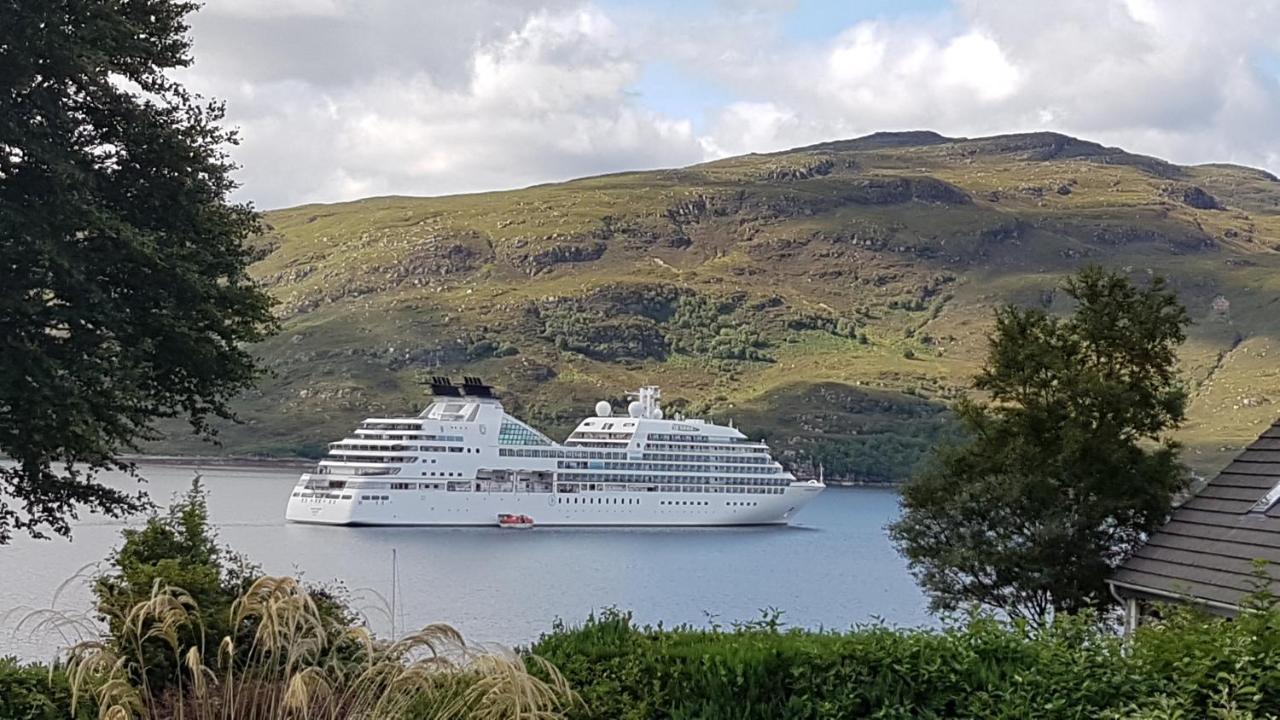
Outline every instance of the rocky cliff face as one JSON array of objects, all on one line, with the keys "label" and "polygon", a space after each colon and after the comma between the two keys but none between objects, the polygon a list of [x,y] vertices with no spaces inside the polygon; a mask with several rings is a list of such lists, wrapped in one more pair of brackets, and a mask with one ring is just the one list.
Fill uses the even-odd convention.
[{"label": "rocky cliff face", "polygon": [[[618,400],[633,385],[661,383],[673,409],[736,420],[753,434],[766,435],[799,468],[821,461],[831,476],[899,480],[947,429],[947,404],[961,394],[983,353],[991,312],[1003,302],[1030,303],[1065,311],[1056,283],[1084,263],[1110,264],[1138,278],[1168,275],[1197,322],[1184,353],[1184,376],[1193,392],[1192,421],[1183,434],[1192,464],[1206,472],[1279,413],[1280,375],[1268,357],[1280,331],[1274,316],[1280,287],[1280,182],[1265,172],[1228,166],[1183,167],[1050,132],[963,140],[917,132],[879,134],[768,155],[751,155],[675,170],[619,174],[509,192],[440,198],[381,198],[268,213],[271,232],[255,242],[255,273],[279,300],[283,332],[257,349],[275,373],[239,405],[246,424],[223,429],[224,452],[313,453],[367,414],[413,411],[424,402],[421,378],[440,373],[483,375],[497,384],[516,410],[553,435],[563,433],[598,399]],[[209,452],[175,435],[164,450]]]}]

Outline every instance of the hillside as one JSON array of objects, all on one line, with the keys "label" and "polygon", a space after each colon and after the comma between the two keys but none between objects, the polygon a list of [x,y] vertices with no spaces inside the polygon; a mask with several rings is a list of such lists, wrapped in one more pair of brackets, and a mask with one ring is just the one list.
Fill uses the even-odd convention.
[{"label": "hillside", "polygon": [[[283,332],[257,349],[274,374],[237,408],[247,423],[222,430],[223,453],[315,454],[366,415],[413,412],[424,403],[423,377],[445,373],[481,375],[497,384],[514,411],[560,437],[601,397],[619,403],[623,392],[645,383],[662,384],[669,406],[734,422],[755,435],[768,436],[797,467],[816,457],[832,476],[898,480],[947,426],[946,403],[961,393],[983,353],[992,310],[1006,301],[1066,310],[1057,283],[1085,262],[1122,268],[1136,278],[1167,275],[1196,321],[1183,355],[1184,375],[1194,395],[1190,422],[1181,435],[1196,470],[1210,472],[1280,413],[1280,373],[1269,356],[1280,332],[1280,180],[1262,171],[1226,165],[1184,167],[1048,132],[963,140],[914,132],[886,133],[772,154],[742,156],[681,169],[617,174],[504,192],[433,198],[388,197],[270,211],[253,272],[278,300]],[[208,454],[210,447],[176,436],[159,450]]]}]

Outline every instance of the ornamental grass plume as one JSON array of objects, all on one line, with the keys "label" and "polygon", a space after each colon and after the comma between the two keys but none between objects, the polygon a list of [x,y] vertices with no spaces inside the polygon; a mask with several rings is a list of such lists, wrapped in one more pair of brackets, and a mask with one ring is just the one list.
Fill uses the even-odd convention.
[{"label": "ornamental grass plume", "polygon": [[[97,707],[99,720],[411,720],[485,720],[554,719],[581,702],[553,665],[539,658],[468,646],[459,633],[447,625],[431,625],[392,641],[377,640],[366,628],[344,626],[322,614],[305,586],[291,577],[261,577],[232,606],[230,635],[205,639],[196,602],[184,590],[156,582],[148,599],[127,607],[105,609],[112,617],[115,636],[82,641],[71,648],[67,667],[73,705],[89,701]],[[161,665],[174,675],[160,683],[152,681],[157,648],[169,657]],[[206,665],[205,640],[217,642],[216,666]],[[528,672],[533,665],[545,680]]]}]

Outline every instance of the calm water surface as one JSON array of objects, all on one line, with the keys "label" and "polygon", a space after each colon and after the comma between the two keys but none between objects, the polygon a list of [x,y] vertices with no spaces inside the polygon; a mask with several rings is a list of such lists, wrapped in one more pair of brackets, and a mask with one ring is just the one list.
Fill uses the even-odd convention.
[{"label": "calm water surface", "polygon": [[[924,598],[885,536],[884,527],[899,512],[896,493],[879,489],[828,489],[787,528],[630,529],[536,528],[528,532],[483,528],[350,528],[294,525],[283,522],[285,503],[298,474],[271,469],[211,467],[199,469],[209,492],[210,515],[223,541],[273,574],[302,573],[309,581],[342,581],[379,632],[391,629],[385,599],[390,597],[393,549],[398,567],[397,630],[443,620],[458,628],[469,640],[514,645],[532,641],[558,618],[577,623],[595,609],[611,606],[633,610],[638,621],[706,624],[710,615],[722,623],[759,617],[762,608],[779,608],[787,625],[841,628],[878,619],[897,625],[930,624]],[[88,564],[101,560],[120,542],[122,522],[93,517],[76,524],[73,540],[34,541],[23,538],[0,548],[0,655],[13,654],[32,659],[49,657],[64,640],[48,633],[34,634],[19,622],[23,608],[50,608],[61,585],[55,606],[72,613],[85,613],[89,595],[84,582],[65,582]],[[160,503],[189,485],[195,470],[189,467],[144,466],[151,496]],[[118,477],[107,477],[114,485],[128,482]]]}]

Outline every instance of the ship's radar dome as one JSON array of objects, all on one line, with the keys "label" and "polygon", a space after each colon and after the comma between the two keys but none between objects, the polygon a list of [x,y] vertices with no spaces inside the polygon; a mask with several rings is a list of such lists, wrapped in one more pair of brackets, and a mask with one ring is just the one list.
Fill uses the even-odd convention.
[{"label": "ship's radar dome", "polygon": [[662,419],[664,415],[663,411],[659,408],[654,408],[652,415],[654,419]]},{"label": "ship's radar dome", "polygon": [[643,412],[643,405],[638,401],[632,401],[628,406],[628,413],[630,417],[635,418],[641,417]]},{"label": "ship's radar dome", "polygon": [[595,406],[595,412],[598,417],[610,417],[612,413],[612,408],[608,402],[601,400]]}]

